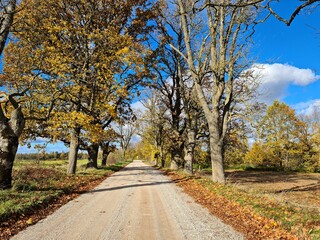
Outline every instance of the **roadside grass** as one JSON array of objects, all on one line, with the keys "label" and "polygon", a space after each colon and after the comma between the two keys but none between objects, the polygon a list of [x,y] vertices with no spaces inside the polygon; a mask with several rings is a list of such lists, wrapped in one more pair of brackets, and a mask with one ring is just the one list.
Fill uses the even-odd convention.
[{"label": "roadside grass", "polygon": [[261,216],[272,220],[282,228],[297,235],[302,239],[320,239],[320,216],[319,211],[312,211],[281,202],[270,197],[263,196],[257,191],[252,191],[248,192],[238,188],[234,185],[223,185],[215,183],[207,179],[201,179],[196,179],[196,182],[200,184],[216,194],[238,203],[244,208],[251,207],[255,213]]},{"label": "roadside grass", "polygon": [[121,162],[103,168],[95,169],[86,169],[81,165],[85,165],[86,160],[81,160],[78,162],[79,166],[78,171],[76,175],[70,175],[66,174],[66,167],[67,161],[62,160],[42,161],[37,164],[36,161],[20,160],[15,163],[13,177],[13,188],[9,190],[0,191],[0,223],[8,220],[12,218],[17,218],[34,212],[34,210],[38,209],[58,199],[63,196],[75,193],[81,192],[81,188],[95,181],[100,180],[123,168],[123,167],[130,162]]},{"label": "roadside grass", "polygon": [[255,190],[247,191],[241,189],[234,184],[221,185],[213,182],[209,178],[191,177],[179,171],[176,177],[172,171],[166,169],[168,176],[173,175],[173,180],[198,202],[223,219],[228,223],[247,233],[246,237],[249,239],[293,239],[287,236],[285,232],[294,234],[299,239],[310,239],[315,240],[320,239],[320,216],[319,211],[313,211],[294,206],[289,204],[261,194],[260,192]]},{"label": "roadside grass", "polygon": [[[320,173],[320,169],[315,167],[309,166],[307,164],[305,165],[298,166],[294,168],[290,168],[288,169],[283,167],[277,166],[271,166],[257,165],[249,163],[245,163],[241,164],[237,164],[226,166],[225,170],[250,171],[261,171],[280,172],[292,172],[311,173]],[[211,169],[211,167],[204,169],[210,171]]]}]

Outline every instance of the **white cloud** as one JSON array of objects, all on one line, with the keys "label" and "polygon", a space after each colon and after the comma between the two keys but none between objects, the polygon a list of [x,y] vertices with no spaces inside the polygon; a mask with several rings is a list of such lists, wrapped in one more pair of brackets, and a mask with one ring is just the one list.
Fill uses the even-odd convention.
[{"label": "white cloud", "polygon": [[142,103],[141,101],[137,101],[137,102],[131,104],[131,108],[132,108],[134,112],[141,111],[139,112],[144,112],[146,108],[145,107]]},{"label": "white cloud", "polygon": [[320,99],[314,99],[316,100],[311,100],[306,102],[302,102],[294,105],[292,107],[296,110],[297,114],[305,115],[309,115],[313,114],[316,109],[319,111],[320,109]]},{"label": "white cloud", "polygon": [[277,99],[279,100],[283,98],[287,95],[287,89],[290,84],[301,86],[305,86],[314,82],[320,79],[320,75],[316,75],[315,72],[310,69],[303,69],[299,68],[286,64],[274,63],[276,64],[255,64],[252,68],[254,76],[258,77],[261,82],[260,91],[262,100],[267,103],[271,103]]}]

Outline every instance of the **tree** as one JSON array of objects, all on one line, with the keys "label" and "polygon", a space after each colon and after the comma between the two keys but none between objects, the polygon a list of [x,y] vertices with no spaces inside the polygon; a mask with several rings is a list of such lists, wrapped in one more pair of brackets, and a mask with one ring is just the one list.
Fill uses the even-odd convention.
[{"label": "tree", "polygon": [[10,31],[11,26],[13,22],[15,13],[16,5],[17,0],[11,0],[5,1],[1,0],[0,5],[0,55],[1,55],[5,47],[6,42]]},{"label": "tree", "polygon": [[[95,158],[100,141],[106,138],[104,130],[121,111],[122,103],[133,97],[132,90],[146,75],[146,67],[143,58],[146,53],[141,44],[144,40],[145,34],[150,28],[148,21],[153,15],[147,0],[121,2],[119,1],[86,1],[82,0],[72,1],[45,1],[31,0],[24,2],[23,10],[17,15],[18,21],[16,27],[16,41],[11,44],[10,51],[17,53],[7,63],[13,65],[24,65],[29,66],[28,71],[21,72],[26,76],[37,73],[47,80],[46,88],[58,90],[59,94],[56,98],[54,110],[50,119],[41,128],[40,135],[56,140],[62,140],[70,146],[68,172],[74,174],[76,170],[77,154],[81,144],[90,151],[90,158]],[[22,61],[17,56],[25,56],[29,56],[29,61]],[[110,5],[117,8],[117,11],[110,11]]]},{"label": "tree", "polygon": [[245,155],[245,162],[258,165],[265,165],[263,166],[269,165],[268,162],[269,160],[270,162],[270,155],[272,154],[268,154],[264,145],[260,142],[254,142],[250,150]]},{"label": "tree", "polygon": [[300,131],[300,135],[301,133],[299,148],[301,152],[302,157],[301,158],[304,169],[310,171],[317,171],[317,169],[320,169],[320,114],[319,107],[314,107],[310,113],[303,115],[299,116],[301,121],[304,122]]},{"label": "tree", "polygon": [[[162,27],[160,29],[162,35],[159,37],[163,43],[159,43],[158,50],[159,55],[158,56],[157,63],[154,69],[157,73],[157,78],[156,82],[153,86],[159,93],[159,99],[163,105],[167,110],[162,117],[170,126],[171,130],[171,134],[167,137],[171,142],[170,146],[171,162],[170,169],[177,169],[183,165],[183,151],[185,142],[184,139],[185,127],[186,129],[185,120],[183,116],[183,98],[182,94],[183,74],[182,76],[183,68],[183,61],[181,61],[181,56],[176,52],[168,47],[168,42],[174,42],[171,35],[169,36],[168,30]],[[177,36],[178,45],[181,44],[182,39]]]},{"label": "tree", "polygon": [[[193,90],[193,81],[188,69],[185,59],[178,52],[185,52],[185,47],[182,30],[179,23],[179,18],[176,6],[164,2],[159,9],[159,17],[157,20],[157,31],[153,39],[157,45],[157,50],[155,56],[156,60],[154,70],[157,74],[157,78],[153,86],[159,93],[161,102],[167,110],[163,118],[169,125],[171,134],[168,135],[168,144],[171,157],[171,168],[176,169],[184,167],[185,171],[191,175],[193,171],[194,151],[196,143],[196,139],[198,128],[198,118],[202,113],[196,102],[195,94]],[[196,19],[193,19],[192,26],[196,26],[200,22]],[[174,50],[171,46],[174,46]]]},{"label": "tree", "polygon": [[[33,136],[34,131],[28,131],[29,123],[32,122],[36,124],[47,119],[51,112],[56,98],[56,89],[48,88],[47,79],[42,75],[40,71],[31,71],[31,67],[33,63],[31,55],[21,54],[20,49],[10,53],[9,50],[12,45],[12,41],[6,49],[5,54],[6,63],[3,70],[3,74],[0,75],[0,86],[3,86],[6,91],[1,93],[4,98],[1,102],[0,113],[1,129],[3,129],[0,134],[1,141],[0,146],[2,154],[1,157],[1,188],[10,188],[12,179],[12,169],[17,149],[20,141],[29,137]],[[15,59],[15,63],[10,62]],[[27,134],[25,130],[29,132]]]},{"label": "tree", "polygon": [[297,116],[294,110],[285,104],[278,101],[274,101],[273,105],[269,106],[266,112],[257,122],[257,137],[251,148],[245,155],[245,162],[265,167],[276,167],[282,169],[286,168],[291,170],[302,169],[308,171],[316,171],[319,167],[319,114],[316,108],[314,110],[311,114]]},{"label": "tree", "polygon": [[272,105],[268,107],[266,114],[263,118],[260,124],[259,129],[259,137],[262,141],[267,147],[272,149],[276,157],[272,157],[278,162],[273,162],[272,164],[281,168],[285,167],[289,167],[291,157],[299,151],[299,144],[301,141],[301,134],[304,124],[296,115],[294,110],[284,103],[278,102],[280,101],[275,101]]},{"label": "tree", "polygon": [[[8,189],[12,187],[12,170],[15,157],[18,148],[19,142],[19,138],[21,134],[24,127],[25,121],[23,113],[20,106],[14,98],[14,95],[8,95],[4,92],[1,92],[1,98],[5,98],[0,101],[0,165],[0,189]],[[10,114],[5,110],[9,102],[12,106]]]},{"label": "tree", "polygon": [[123,155],[123,160],[127,159],[126,158],[126,152],[128,149],[133,136],[134,135],[136,131],[136,127],[134,124],[134,123],[125,122],[120,120],[117,127],[116,131],[119,136],[119,140]]},{"label": "tree", "polygon": [[45,144],[38,144],[34,145],[34,148],[37,152],[37,163],[39,164],[41,159],[44,160],[45,160],[46,156],[46,150],[45,150],[47,146],[46,142]]},{"label": "tree", "polygon": [[[14,95],[10,95],[8,96],[5,92],[1,92],[1,98],[5,98],[0,101],[0,127],[1,131],[0,140],[0,150],[1,154],[0,159],[0,189],[7,189],[12,187],[12,172],[13,164],[18,147],[19,143],[19,138],[21,134],[24,127],[25,121],[23,114],[19,105],[14,99]],[[7,1],[0,1],[0,55],[1,55],[5,47],[12,23],[13,23],[15,13],[16,5],[16,0],[11,0]],[[9,101],[14,109],[11,113],[11,116],[6,115],[3,106],[3,102],[7,106]]]},{"label": "tree", "polygon": [[[1,142],[0,140],[1,155],[0,188],[11,188],[12,174],[12,169],[16,153],[20,142],[28,138],[33,138],[36,131],[29,129],[30,125],[30,122],[37,124],[48,119],[54,105],[56,94],[55,90],[51,91],[43,88],[47,80],[39,77],[38,73],[32,73],[31,75],[23,74],[21,76],[21,69],[25,70],[29,66],[22,67],[18,65],[9,65],[4,65],[4,73],[0,77],[0,85],[5,87],[7,93],[2,91],[1,95],[5,98],[1,101],[0,112],[0,121],[1,129],[3,129],[0,134]],[[12,56],[6,53],[6,60],[10,59]],[[31,57],[23,55],[27,58]],[[27,101],[31,99],[33,101]]]},{"label": "tree", "polygon": [[109,143],[111,142],[106,142],[101,146],[102,150],[102,161],[101,166],[106,166],[108,157],[110,153],[114,152],[117,148],[116,149],[116,145]]},{"label": "tree", "polygon": [[234,85],[233,102],[231,105],[230,117],[224,142],[224,164],[227,165],[240,164],[244,162],[244,159],[249,147],[249,139],[254,139],[256,136],[257,125],[266,111],[267,105],[259,101],[259,93],[258,89],[260,85],[259,78],[254,77],[250,77],[251,74],[249,70],[248,76],[236,79]]},{"label": "tree", "polygon": [[[145,111],[138,118],[138,135],[141,136],[144,148],[151,149],[149,148],[156,150],[149,152],[149,154],[154,154],[157,166],[160,163],[163,168],[165,165],[165,161],[168,150],[168,140],[170,132],[169,127],[167,122],[164,118],[165,113],[167,109],[161,101],[160,94],[157,90],[152,89],[149,94],[146,94],[146,99],[143,99],[141,102],[145,109]],[[150,157],[153,159],[154,155]],[[145,156],[145,151],[143,155]]]},{"label": "tree", "polygon": [[[183,31],[184,39],[186,46],[186,54],[182,53],[172,45],[187,61],[190,72],[194,82],[199,103],[205,115],[208,124],[210,136],[210,148],[212,167],[212,177],[214,181],[225,183],[223,163],[223,144],[227,129],[230,116],[230,108],[233,101],[234,85],[235,79],[239,78],[241,74],[248,64],[245,60],[245,49],[248,44],[248,40],[253,32],[252,28],[258,20],[258,17],[256,8],[260,7],[259,3],[243,1],[225,1],[222,3],[214,1],[186,1],[178,0],[181,27]],[[207,23],[198,36],[192,38],[192,33],[195,29],[189,27],[193,17],[201,15]]]},{"label": "tree", "polygon": [[[150,85],[155,89],[159,103],[157,103],[167,110],[164,114],[159,116],[170,128],[171,134],[168,135],[166,139],[168,142],[169,150],[171,157],[171,169],[177,169],[183,165],[183,153],[184,141],[183,136],[185,129],[183,114],[183,107],[181,89],[182,80],[181,80],[184,62],[180,60],[183,58],[175,51],[170,48],[169,43],[181,46],[182,42],[181,33],[171,12],[164,2],[158,8],[157,28],[152,37],[153,43],[157,48],[153,55],[154,60],[153,71],[156,73],[154,82]],[[155,154],[159,157],[159,153]]]}]

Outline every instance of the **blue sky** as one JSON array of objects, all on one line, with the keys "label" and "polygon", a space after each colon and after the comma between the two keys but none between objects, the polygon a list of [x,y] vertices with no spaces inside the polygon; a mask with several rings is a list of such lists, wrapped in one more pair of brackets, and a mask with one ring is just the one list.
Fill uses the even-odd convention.
[{"label": "blue sky", "polygon": [[[256,33],[254,36],[254,44],[251,48],[250,54],[252,58],[256,60],[256,63],[263,67],[263,73],[262,82],[269,93],[265,98],[265,102],[270,103],[276,99],[285,102],[294,108],[300,113],[304,113],[313,106],[320,106],[320,12],[319,8],[310,13],[306,12],[300,13],[289,28],[271,16],[264,24],[259,25],[256,29]],[[298,0],[283,0],[277,6],[276,10],[281,16],[288,17],[297,5],[302,3]],[[69,150],[61,143],[48,146],[47,151],[65,151]],[[23,146],[19,148],[19,152],[29,152],[34,150]],[[40,138],[37,144],[44,141]],[[142,104],[136,103],[137,107]]]},{"label": "blue sky", "polygon": [[[314,72],[315,79],[303,82],[303,74],[300,76],[301,84],[294,84],[293,77],[289,74],[281,77],[275,87],[279,87],[280,81],[285,82],[282,88],[276,90],[282,91],[282,95],[276,98],[285,102],[293,107],[299,103],[313,102],[320,98],[320,79],[318,79],[320,75],[320,7],[310,12],[305,11],[298,15],[290,27],[288,27],[273,17],[271,17],[263,24],[257,27],[257,31],[254,37],[254,44],[250,55],[256,59],[258,63],[266,63],[273,64],[275,63],[289,65],[298,69],[309,69]],[[297,5],[301,4],[301,1],[295,0],[283,0],[278,6],[276,10],[283,16],[288,18],[290,14]]]},{"label": "blue sky", "polygon": [[[27,145],[20,145],[18,149],[18,153],[37,153],[37,152],[34,148],[35,145],[38,144],[43,145],[44,143],[45,145],[47,140],[42,138],[38,138],[36,141],[32,141],[31,143],[31,147],[29,148],[28,149]],[[46,149],[47,152],[67,152],[70,150],[61,142],[56,142],[58,143],[51,144],[47,144]]]}]

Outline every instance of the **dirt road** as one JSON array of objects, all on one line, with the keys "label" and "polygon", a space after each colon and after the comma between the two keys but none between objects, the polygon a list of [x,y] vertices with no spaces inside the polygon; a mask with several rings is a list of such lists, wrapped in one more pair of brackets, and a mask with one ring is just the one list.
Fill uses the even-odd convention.
[{"label": "dirt road", "polygon": [[140,161],[134,161],[123,170],[111,176],[95,189],[73,200],[45,219],[21,232],[11,239],[40,240],[71,240],[120,239],[148,240],[157,239],[171,240],[178,239],[215,239],[219,240],[238,239],[243,239],[242,235],[236,232],[230,227],[224,224],[195,202],[158,171]]}]

